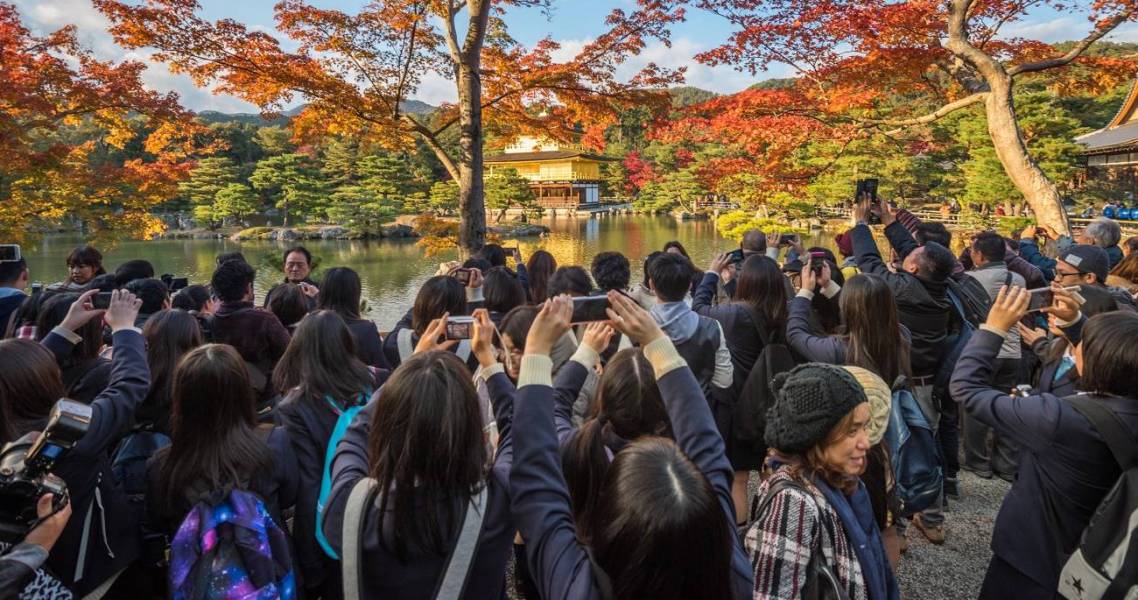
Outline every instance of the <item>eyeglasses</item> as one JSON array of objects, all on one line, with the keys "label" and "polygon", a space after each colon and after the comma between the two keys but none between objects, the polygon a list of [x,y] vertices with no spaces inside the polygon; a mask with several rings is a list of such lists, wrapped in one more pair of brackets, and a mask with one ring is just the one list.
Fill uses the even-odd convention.
[{"label": "eyeglasses", "polygon": [[1062,278],[1075,276],[1079,276],[1081,273],[1077,271],[1073,272],[1066,272],[1056,269],[1056,278]]}]

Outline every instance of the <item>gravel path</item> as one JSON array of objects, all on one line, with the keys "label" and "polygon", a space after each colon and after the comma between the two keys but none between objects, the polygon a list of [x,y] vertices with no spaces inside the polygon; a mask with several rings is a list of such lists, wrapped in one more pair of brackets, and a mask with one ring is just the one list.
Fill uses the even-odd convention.
[{"label": "gravel path", "polygon": [[[989,547],[995,516],[1010,484],[997,478],[985,480],[963,471],[960,475],[963,496],[958,500],[951,500],[946,515],[946,543],[941,546],[931,545],[913,526],[908,529],[909,550],[902,557],[897,574],[901,589],[901,597],[906,600],[970,600],[977,597],[991,554]],[[515,600],[519,598],[514,589],[512,559],[508,566],[507,580],[509,597]],[[753,495],[758,483],[758,475],[752,475],[750,486]]]},{"label": "gravel path", "polygon": [[970,600],[977,597],[991,554],[989,546],[995,517],[1010,484],[997,478],[985,480],[963,471],[959,474],[963,492],[959,500],[950,500],[946,518],[946,540],[943,546],[931,545],[913,526],[908,529],[909,551],[902,557],[897,574],[901,588],[901,597],[907,600]]}]

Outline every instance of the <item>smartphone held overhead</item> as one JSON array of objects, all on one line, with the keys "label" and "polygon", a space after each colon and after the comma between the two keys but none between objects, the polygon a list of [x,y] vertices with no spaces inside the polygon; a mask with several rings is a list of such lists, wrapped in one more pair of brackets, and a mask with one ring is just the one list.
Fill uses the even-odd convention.
[{"label": "smartphone held overhead", "polygon": [[[1050,287],[1027,289],[1030,297],[1028,312],[1037,312],[1046,307],[1054,305],[1054,292]],[[1080,295],[1078,286],[1069,286],[1062,289],[1067,292],[1080,304],[1084,303],[1085,299]]]},{"label": "smartphone held overhead", "polygon": [[468,286],[470,282],[472,269],[466,268],[460,268],[453,271],[450,275],[453,277],[465,286]]},{"label": "smartphone held overhead", "polygon": [[606,309],[611,306],[607,295],[598,295],[573,298],[573,312],[571,320],[572,323],[583,323],[601,321],[605,321],[609,319]]}]

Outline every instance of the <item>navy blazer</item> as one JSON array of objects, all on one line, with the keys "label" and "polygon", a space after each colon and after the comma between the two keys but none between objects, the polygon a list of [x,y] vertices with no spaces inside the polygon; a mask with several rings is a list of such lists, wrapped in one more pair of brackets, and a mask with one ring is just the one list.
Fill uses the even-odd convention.
[{"label": "navy blazer", "polygon": [[[1013,397],[990,387],[989,380],[1004,338],[983,328],[976,332],[960,357],[952,377],[950,388],[953,397],[976,419],[1017,443],[1022,448],[1015,482],[1006,496],[996,519],[991,546],[995,555],[1043,587],[1056,590],[1062,565],[1075,548],[1094,511],[1122,472],[1103,439],[1086,418],[1069,404],[1053,394],[1045,393],[1025,398]],[[1138,432],[1138,401],[1127,398],[1101,397],[1101,401],[1130,426],[1132,431]],[[1064,330],[1069,339],[1077,340],[1081,322],[1074,328]]]}]

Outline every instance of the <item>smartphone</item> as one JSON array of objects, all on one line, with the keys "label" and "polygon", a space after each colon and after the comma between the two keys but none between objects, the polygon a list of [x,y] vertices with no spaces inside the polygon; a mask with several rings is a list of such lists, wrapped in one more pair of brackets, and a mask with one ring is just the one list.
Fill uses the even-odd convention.
[{"label": "smartphone", "polygon": [[[859,179],[856,183],[855,202],[861,202],[864,196],[869,196],[872,205],[877,206],[879,201],[877,196],[878,186],[878,179],[873,178],[867,179]],[[871,213],[869,217],[870,224],[880,224],[880,219],[878,215]]]},{"label": "smartphone", "polygon": [[520,258],[520,249],[517,245],[513,247],[503,247],[503,251],[509,256],[516,258]]},{"label": "smartphone", "polygon": [[814,251],[809,253],[810,255],[810,269],[816,274],[820,274],[825,263],[826,259],[826,253]]},{"label": "smartphone", "polygon": [[[1030,296],[1028,312],[1036,312],[1044,308],[1052,305],[1054,301],[1054,294],[1048,286],[1044,288],[1028,289]],[[1079,293],[1079,286],[1069,286],[1062,289],[1070,293],[1081,304],[1086,301]]]},{"label": "smartphone", "polygon": [[744,251],[740,248],[733,251],[729,253],[730,258],[732,263],[736,265],[741,264],[745,259]]},{"label": "smartphone", "polygon": [[177,291],[182,289],[188,287],[188,278],[184,277],[179,278],[172,278],[169,288],[171,292]]},{"label": "smartphone", "polygon": [[465,286],[469,286],[471,275],[471,269],[465,268],[460,268],[455,270],[452,274],[452,276]]},{"label": "smartphone", "polygon": [[92,298],[93,308],[96,309],[108,309],[111,301],[112,292],[102,292],[97,294]]},{"label": "smartphone", "polygon": [[573,298],[573,312],[571,320],[572,323],[582,323],[608,320],[609,317],[606,311],[611,305],[606,294],[598,296],[589,296]]},{"label": "smartphone", "polygon": [[778,246],[792,245],[798,243],[799,237],[797,234],[781,234],[779,239]]},{"label": "smartphone", "polygon": [[446,325],[446,340],[462,340],[471,339],[473,335],[474,318],[467,316],[459,316],[455,317],[448,317]]},{"label": "smartphone", "polygon": [[16,244],[0,244],[0,262],[5,262],[18,261],[22,259],[21,247]]}]

